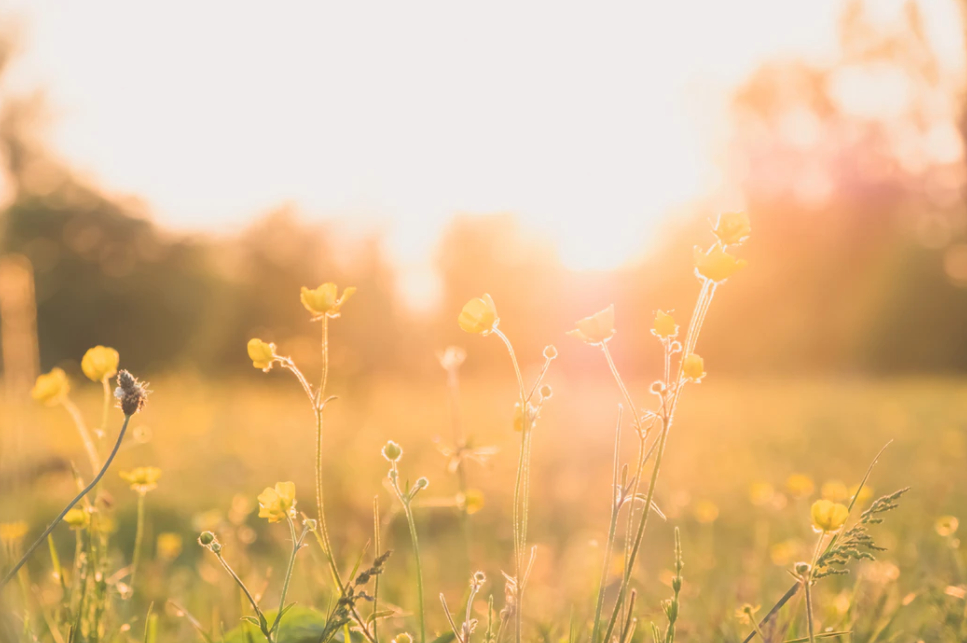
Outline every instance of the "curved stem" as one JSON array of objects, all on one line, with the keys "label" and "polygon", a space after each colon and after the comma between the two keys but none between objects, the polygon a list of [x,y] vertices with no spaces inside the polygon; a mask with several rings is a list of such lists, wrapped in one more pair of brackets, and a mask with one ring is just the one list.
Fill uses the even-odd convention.
[{"label": "curved stem", "polygon": [[[231,566],[224,559],[220,552],[215,556],[243,592],[259,619],[260,625],[266,623],[264,616],[256,601],[247,587]],[[267,632],[263,631],[268,641],[272,642],[271,632]]]},{"label": "curved stem", "polygon": [[73,402],[65,396],[61,403],[71,416],[77,428],[87,453],[93,471],[97,471],[101,468],[100,459],[96,447],[88,429],[79,410]]},{"label": "curved stem", "polygon": [[493,332],[503,341],[509,353],[515,372],[519,387],[519,397],[520,395],[522,406],[525,401],[525,389],[521,372],[515,352],[508,338],[499,329],[495,328]]},{"label": "curved stem", "polygon": [[82,490],[62,511],[50,524],[40,536],[27,550],[20,560],[0,581],[0,590],[16,575],[19,569],[23,566],[37,547],[45,541],[47,537],[62,520],[67,513],[71,509],[95,487],[107,471],[117,454],[130,421],[131,415],[126,415],[113,449],[103,466],[89,485]]},{"label": "curved stem", "polygon": [[611,491],[611,502],[612,508],[609,528],[596,605],[591,639],[591,643],[597,643],[600,627],[600,623],[608,574],[615,537],[619,511],[623,500],[624,489],[619,487],[618,472],[620,461],[620,444],[621,406],[619,405],[618,419],[615,435],[615,444],[613,462],[613,471]]},{"label": "curved stem", "polygon": [[416,569],[419,617],[420,637],[420,643],[425,643],[426,639],[423,576],[422,571],[420,551],[415,521],[410,503],[406,501],[404,506],[414,550]]}]

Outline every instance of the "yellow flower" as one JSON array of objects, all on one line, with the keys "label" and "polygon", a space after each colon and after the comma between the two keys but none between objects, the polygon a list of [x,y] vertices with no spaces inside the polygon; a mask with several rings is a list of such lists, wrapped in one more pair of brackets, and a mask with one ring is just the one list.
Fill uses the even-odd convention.
[{"label": "yellow flower", "polygon": [[29,531],[29,527],[27,523],[23,521],[18,521],[7,523],[0,523],[0,543],[13,549],[17,547],[22,541]]},{"label": "yellow flower", "polygon": [[52,406],[60,402],[69,393],[70,385],[66,373],[60,368],[54,368],[49,373],[40,375],[37,379],[31,393],[33,399],[39,402]]},{"label": "yellow flower", "polygon": [[674,337],[678,334],[679,328],[674,319],[671,315],[658,309],[653,325],[652,333],[658,337],[664,339]]},{"label": "yellow flower", "polygon": [[809,476],[802,474],[791,474],[786,482],[786,487],[790,494],[796,497],[805,497],[810,495],[814,492],[815,486],[813,481]]},{"label": "yellow flower", "polygon": [[75,507],[68,511],[63,520],[72,530],[78,530],[86,528],[90,521],[90,516],[86,510]]},{"label": "yellow flower", "polygon": [[736,616],[742,623],[747,624],[752,623],[756,613],[761,609],[761,605],[752,605],[747,603],[740,608],[736,610]]},{"label": "yellow flower", "polygon": [[176,533],[169,532],[159,533],[156,542],[156,548],[158,557],[165,560],[172,560],[178,557],[182,551],[183,543],[182,536]]},{"label": "yellow flower", "polygon": [[[848,498],[852,499],[855,495],[857,498],[857,503],[862,505],[872,497],[873,493],[872,488],[867,485],[863,485],[862,489],[859,489],[859,485],[854,485],[849,488],[848,494]],[[859,492],[857,496],[857,491]]]},{"label": "yellow flower", "polygon": [[408,633],[404,632],[398,635],[393,639],[391,643],[413,643],[412,637]]},{"label": "yellow flower", "polygon": [[276,347],[274,343],[267,343],[257,338],[252,338],[248,343],[247,347],[248,355],[253,362],[253,367],[268,371],[271,369],[273,361],[276,359]]},{"label": "yellow flower", "polygon": [[787,540],[772,545],[770,548],[770,557],[773,563],[779,566],[785,566],[792,562],[797,553],[797,547],[795,541]]},{"label": "yellow flower", "polygon": [[457,320],[461,329],[468,333],[486,336],[493,332],[499,324],[499,320],[493,299],[489,294],[485,294],[481,297],[469,300],[462,309]]},{"label": "yellow flower", "polygon": [[821,490],[821,496],[825,499],[837,502],[841,502],[845,501],[851,497],[848,489],[844,483],[838,480],[831,480],[823,484]]},{"label": "yellow flower", "polygon": [[935,529],[938,534],[943,537],[948,537],[953,535],[958,529],[959,525],[959,521],[955,516],[949,515],[939,517],[935,524]]},{"label": "yellow flower", "polygon": [[695,270],[698,275],[713,282],[723,282],[748,264],[744,259],[738,259],[724,250],[720,245],[716,244],[707,251],[703,251],[697,246],[694,251]]},{"label": "yellow flower", "polygon": [[295,486],[293,482],[279,482],[273,487],[268,487],[258,496],[259,508],[259,517],[266,518],[272,523],[281,521],[290,515],[294,515],[296,502],[295,495]]},{"label": "yellow flower", "polygon": [[302,286],[301,293],[301,301],[307,310],[313,314],[312,320],[318,320],[325,317],[336,318],[340,315],[341,306],[356,292],[356,287],[346,287],[341,296],[337,297],[338,291],[336,284],[328,282],[313,290]]},{"label": "yellow flower", "polygon": [[119,359],[119,354],[115,349],[98,345],[88,350],[83,357],[81,363],[82,370],[87,377],[95,382],[100,382],[117,374]]},{"label": "yellow flower", "polygon": [[813,503],[811,510],[812,521],[814,528],[817,532],[834,532],[839,530],[845,523],[848,517],[849,511],[845,505],[824,499],[820,499]]},{"label": "yellow flower", "polygon": [[156,467],[138,467],[132,470],[119,472],[120,477],[130,484],[131,489],[139,493],[144,494],[156,488],[161,475],[161,470]]},{"label": "yellow flower", "polygon": [[615,335],[614,320],[614,304],[590,316],[576,322],[576,329],[567,332],[566,334],[581,340],[590,345],[602,345],[611,339]]},{"label": "yellow flower", "polygon": [[458,505],[464,509],[468,515],[476,513],[482,509],[485,503],[484,494],[479,489],[470,489],[464,494],[458,494],[457,499]]},{"label": "yellow flower", "polygon": [[747,239],[751,232],[751,226],[749,218],[747,214],[743,212],[734,212],[730,213],[724,213],[720,215],[714,228],[714,232],[723,245],[731,245],[741,243]]},{"label": "yellow flower", "polygon": [[688,355],[684,358],[682,367],[684,376],[688,379],[697,383],[701,381],[706,374],[704,370],[704,360],[698,355],[693,353]]},{"label": "yellow flower", "polygon": [[754,506],[763,506],[769,504],[775,496],[775,489],[770,483],[764,482],[756,482],[750,488],[750,500]]},{"label": "yellow flower", "polygon": [[714,522],[719,517],[719,509],[713,502],[706,500],[697,502],[693,512],[695,517],[698,522],[706,524]]}]

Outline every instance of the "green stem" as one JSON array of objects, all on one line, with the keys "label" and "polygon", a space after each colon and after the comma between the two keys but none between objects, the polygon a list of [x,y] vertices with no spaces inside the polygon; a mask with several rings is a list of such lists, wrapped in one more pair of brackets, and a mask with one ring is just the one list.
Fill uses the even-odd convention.
[{"label": "green stem", "polygon": [[137,507],[137,521],[134,548],[132,559],[130,582],[132,589],[135,587],[135,581],[140,559],[140,555],[142,546],[145,517],[145,493],[139,492]]},{"label": "green stem", "polygon": [[269,643],[273,642],[272,632],[266,629],[267,623],[263,613],[259,607],[258,604],[245,584],[223,557],[220,552],[216,552],[216,556],[220,563],[233,579],[242,591],[252,607],[258,618],[262,632]]},{"label": "green stem", "polygon": [[600,623],[609,568],[615,539],[618,516],[623,500],[624,488],[619,488],[618,471],[620,463],[620,440],[621,408],[619,404],[618,420],[615,435],[615,444],[613,460],[613,471],[611,491],[611,501],[612,507],[606,547],[595,610],[592,633],[591,643],[597,643],[600,627]]},{"label": "green stem", "polygon": [[418,539],[413,512],[408,500],[404,506],[414,550],[416,569],[418,600],[420,639],[420,643],[425,643],[426,639],[423,577],[420,552]]},{"label": "green stem", "polygon": [[[380,523],[378,495],[374,497],[373,507],[374,517],[374,534],[375,558],[377,559],[381,556],[380,545]],[[378,612],[379,588],[381,574],[376,574],[374,581],[373,606],[372,614],[375,616]],[[372,631],[373,643],[378,643],[378,619],[373,617]]]},{"label": "green stem", "polygon": [[280,625],[283,612],[285,608],[285,601],[292,575],[297,554],[301,547],[306,534],[305,528],[301,534],[297,539],[295,526],[291,516],[287,516],[287,521],[289,528],[293,546],[285,576],[280,598],[280,605],[274,622],[271,628],[271,633],[275,634]]},{"label": "green stem", "polygon": [[96,486],[111,465],[119,449],[129,423],[131,416],[126,415],[113,449],[103,466],[89,485],[82,490],[62,511],[29,548],[20,560],[0,581],[0,591],[15,576],[17,572],[26,562],[37,547],[44,542],[48,536],[70,510]]}]

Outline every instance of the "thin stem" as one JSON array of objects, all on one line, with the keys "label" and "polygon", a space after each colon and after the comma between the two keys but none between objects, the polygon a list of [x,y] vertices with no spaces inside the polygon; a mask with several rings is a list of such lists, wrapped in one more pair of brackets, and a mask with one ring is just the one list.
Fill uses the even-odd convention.
[{"label": "thin stem", "polygon": [[107,376],[101,380],[103,391],[102,416],[98,437],[102,437],[106,433],[109,413],[113,400],[113,395]]},{"label": "thin stem", "polygon": [[34,543],[30,546],[20,560],[0,581],[0,590],[16,575],[19,569],[23,566],[37,547],[45,541],[47,537],[73,507],[97,485],[112,463],[120,447],[131,417],[130,415],[126,415],[113,449],[103,466],[89,485],[82,490],[62,511],[50,524]]},{"label": "thin stem", "polygon": [[516,355],[511,343],[504,333],[498,329],[496,327],[493,332],[503,341],[507,349],[514,367],[519,387],[519,392],[522,405],[526,400],[524,393],[525,389],[521,372]]},{"label": "thin stem", "polygon": [[637,408],[632,397],[618,371],[608,348],[607,343],[602,343],[601,347],[609,367],[621,392],[630,408],[635,428],[637,432],[641,432],[642,426]]},{"label": "thin stem", "polygon": [[619,404],[618,419],[615,434],[615,444],[613,460],[613,471],[611,491],[611,514],[608,534],[597,599],[593,624],[591,643],[597,643],[600,627],[600,623],[608,574],[616,532],[618,516],[623,499],[624,489],[619,487],[618,472],[620,464],[620,431],[622,408]]},{"label": "thin stem", "polygon": [[[380,521],[378,496],[374,496],[373,506],[374,518],[374,535],[375,559],[379,559],[381,554],[380,547]],[[378,612],[378,608],[380,577],[381,574],[377,574],[374,579],[373,610],[372,614],[374,615],[372,627],[372,635],[374,643],[378,643],[378,633],[377,629],[378,619],[374,617]]]},{"label": "thin stem", "polygon": [[140,491],[138,495],[137,512],[137,521],[134,548],[132,559],[130,582],[132,590],[135,586],[136,575],[140,559],[143,537],[145,517],[145,498],[146,494]]},{"label": "thin stem", "polygon": [[[259,619],[260,624],[265,624],[266,622],[264,615],[251,593],[245,584],[223,557],[220,552],[216,552],[216,557],[220,563],[233,579],[242,591],[252,607]],[[271,643],[272,639],[271,632],[262,631],[266,636],[267,640]]]},{"label": "thin stem", "polygon": [[425,643],[426,638],[423,578],[419,545],[415,522],[411,504],[411,496],[403,493],[399,486],[399,476],[395,460],[392,464],[392,471],[396,474],[391,479],[393,489],[401,503],[407,520],[414,551],[416,569],[420,636],[419,643]]},{"label": "thin stem", "polygon": [[64,397],[61,403],[71,416],[77,428],[87,453],[93,471],[97,471],[101,468],[100,459],[97,450],[89,431],[78,408],[69,398]]},{"label": "thin stem", "polygon": [[270,631],[274,634],[280,626],[281,620],[285,606],[285,601],[292,575],[297,554],[302,545],[306,532],[305,528],[301,536],[297,537],[294,523],[291,516],[287,516],[287,521],[289,528],[293,546],[285,576],[280,598],[280,605],[274,622]]},{"label": "thin stem", "polygon": [[805,595],[805,599],[808,639],[809,643],[814,643],[815,639],[813,620],[813,616],[812,593],[810,589],[810,580],[808,577],[803,580],[803,584]]},{"label": "thin stem", "polygon": [[459,410],[459,383],[457,367],[449,367],[447,371],[448,403],[452,431],[457,460],[456,471],[458,490],[464,500],[462,506],[458,507],[461,523],[468,574],[471,566],[471,539],[469,515],[466,502],[468,487],[467,475],[464,456],[464,451],[467,447],[466,439],[463,433]]}]

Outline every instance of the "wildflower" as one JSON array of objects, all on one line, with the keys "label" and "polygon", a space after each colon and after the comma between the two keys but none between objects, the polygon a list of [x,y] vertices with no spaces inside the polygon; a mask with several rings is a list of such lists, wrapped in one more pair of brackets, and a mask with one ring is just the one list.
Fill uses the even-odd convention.
[{"label": "wildflower", "polygon": [[119,362],[119,354],[115,349],[98,345],[88,350],[83,357],[81,363],[82,370],[89,379],[95,382],[101,382],[116,375]]},{"label": "wildflower", "polygon": [[117,376],[118,386],[114,393],[115,397],[119,400],[119,405],[123,413],[127,416],[132,416],[142,410],[145,404],[148,393],[147,385],[142,383],[138,380],[126,370],[121,370]]},{"label": "wildflower", "polygon": [[736,611],[736,616],[743,624],[749,624],[753,622],[756,614],[762,607],[758,605],[754,606],[747,603]]},{"label": "wildflower", "polygon": [[863,487],[859,489],[859,485],[854,485],[849,488],[848,494],[848,498],[856,497],[856,502],[861,505],[862,505],[872,497],[873,493],[872,488],[867,485],[863,485]]},{"label": "wildflower", "polygon": [[156,549],[159,558],[166,560],[173,560],[179,556],[182,550],[183,542],[181,535],[170,532],[164,532],[159,534],[156,540]]},{"label": "wildflower", "polygon": [[22,541],[29,531],[29,527],[27,523],[23,521],[16,521],[8,523],[0,523],[0,543],[6,547],[11,551],[18,549]]},{"label": "wildflower", "polygon": [[690,380],[696,383],[700,382],[706,374],[704,370],[704,360],[698,355],[693,353],[686,356],[683,361],[682,368],[683,373],[686,379]]},{"label": "wildflower", "polygon": [[402,447],[390,439],[382,449],[382,454],[389,462],[395,462],[399,460],[403,453]]},{"label": "wildflower", "polygon": [[528,430],[534,428],[538,415],[538,410],[534,405],[528,402],[526,405],[526,410],[522,410],[521,404],[519,402],[515,404],[513,424],[514,432],[522,432],[526,427]]},{"label": "wildflower", "polygon": [[746,261],[735,257],[727,252],[719,245],[714,245],[706,252],[697,247],[694,250],[695,271],[698,276],[716,283],[722,282],[747,265]]},{"label": "wildflower", "polygon": [[950,537],[958,530],[959,524],[959,520],[954,516],[950,515],[946,515],[938,518],[935,523],[935,529],[938,535],[945,537]]},{"label": "wildflower", "polygon": [[80,530],[85,528],[89,525],[90,519],[89,513],[83,509],[74,507],[64,515],[63,521],[69,526],[71,530]]},{"label": "wildflower", "polygon": [[679,328],[672,316],[664,311],[658,309],[653,325],[652,333],[656,336],[662,339],[667,339],[677,336]]},{"label": "wildflower", "polygon": [[701,523],[708,524],[715,522],[719,515],[719,509],[714,503],[708,500],[702,500],[702,501],[697,502],[693,512],[696,520]]},{"label": "wildflower", "polygon": [[482,509],[485,503],[484,498],[484,494],[479,489],[470,489],[463,493],[458,494],[456,499],[459,506],[469,515],[476,513]]},{"label": "wildflower", "polygon": [[451,371],[459,368],[465,360],[466,354],[465,349],[455,346],[449,346],[443,352],[437,351],[437,357],[443,369],[447,371]]},{"label": "wildflower", "polygon": [[267,343],[258,338],[253,338],[248,341],[247,347],[248,357],[253,361],[253,366],[266,372],[270,371],[273,363],[276,358],[276,345],[273,343]]},{"label": "wildflower", "polygon": [[750,499],[753,505],[762,506],[769,504],[775,496],[775,490],[772,485],[766,482],[756,482],[750,488]]},{"label": "wildflower", "polygon": [[158,481],[161,475],[161,470],[156,467],[139,467],[129,471],[123,471],[119,474],[122,479],[129,483],[131,489],[141,494],[145,494],[149,491],[156,489]]},{"label": "wildflower", "polygon": [[790,494],[796,497],[805,497],[810,495],[814,492],[815,486],[813,481],[809,476],[802,474],[791,474],[786,481],[786,487]]},{"label": "wildflower", "polygon": [[403,632],[396,636],[392,641],[392,643],[413,643],[412,637],[407,633]]},{"label": "wildflower", "polygon": [[576,329],[567,332],[566,334],[581,340],[590,345],[602,345],[611,339],[615,335],[614,320],[614,304],[590,316],[576,322]]},{"label": "wildflower", "polygon": [[60,368],[55,367],[48,373],[38,376],[31,393],[33,399],[49,406],[53,406],[57,404],[66,397],[70,388],[69,381],[65,372]]},{"label": "wildflower", "polygon": [[730,213],[724,213],[719,216],[713,231],[723,245],[730,245],[739,244],[745,241],[749,236],[751,232],[751,226],[749,218],[747,214],[743,212],[734,212]]},{"label": "wildflower", "polygon": [[312,320],[327,318],[336,318],[340,316],[341,307],[356,291],[356,287],[346,287],[341,296],[337,297],[338,291],[336,284],[328,282],[313,290],[302,286],[300,299],[306,309],[313,315]]},{"label": "wildflower", "polygon": [[832,480],[823,484],[821,490],[821,496],[825,499],[837,502],[842,502],[851,497],[848,489],[843,482],[836,480]]},{"label": "wildflower", "polygon": [[481,297],[469,300],[464,306],[458,317],[458,323],[461,329],[472,334],[488,335],[498,328],[499,320],[493,299],[489,294],[485,294]]},{"label": "wildflower", "polygon": [[829,533],[838,531],[845,523],[848,517],[849,511],[845,505],[825,499],[820,499],[813,503],[811,510],[812,521],[814,528],[817,532]]},{"label": "wildflower", "polygon": [[295,513],[294,509],[296,504],[294,482],[279,482],[273,487],[268,487],[258,496],[259,508],[259,517],[268,519],[269,523],[280,522],[288,516]]},{"label": "wildflower", "polygon": [[478,571],[473,574],[472,579],[472,583],[479,589],[482,585],[486,583],[486,575],[483,571]]}]

